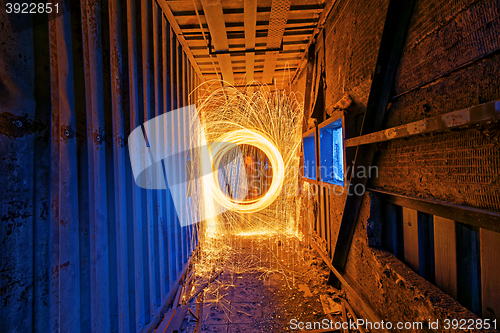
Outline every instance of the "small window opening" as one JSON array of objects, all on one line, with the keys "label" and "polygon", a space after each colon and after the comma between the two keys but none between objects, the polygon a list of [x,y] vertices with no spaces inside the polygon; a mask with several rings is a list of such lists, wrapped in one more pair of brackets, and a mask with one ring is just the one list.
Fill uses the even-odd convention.
[{"label": "small window opening", "polygon": [[340,118],[335,121],[321,128],[320,129],[320,151],[321,161],[320,165],[321,175],[321,181],[329,183],[344,186],[344,156],[343,141],[342,118]]}]

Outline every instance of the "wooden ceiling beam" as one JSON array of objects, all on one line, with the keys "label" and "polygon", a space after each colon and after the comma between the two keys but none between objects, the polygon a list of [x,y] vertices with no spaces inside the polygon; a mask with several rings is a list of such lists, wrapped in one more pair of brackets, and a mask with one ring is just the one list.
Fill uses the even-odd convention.
[{"label": "wooden ceiling beam", "polygon": [[[301,45],[305,46],[307,44],[308,40],[298,40],[294,41],[283,41],[283,46],[296,45]],[[204,51],[208,52],[206,45],[204,43],[199,45],[194,45],[195,43],[189,47],[193,51],[205,50]],[[245,44],[229,44],[229,48],[232,50],[238,49],[242,49],[243,50],[247,48]],[[257,47],[264,48],[266,45],[266,43],[255,43],[255,48],[259,48]]]},{"label": "wooden ceiling beam", "polygon": [[[201,0],[205,16],[207,22],[214,47],[216,51],[222,51],[229,50],[229,46],[221,0]],[[230,84],[234,84],[234,79],[231,61],[231,56],[228,54],[218,54],[217,57],[221,70],[223,80]]]},{"label": "wooden ceiling beam", "polygon": [[[267,49],[276,49],[280,47],[283,39],[289,11],[291,4],[291,0],[273,0],[271,9],[268,32],[267,33]],[[266,59],[264,66],[263,77],[263,82],[267,83],[272,81],[274,76],[274,72],[280,51],[274,51],[272,52],[267,52]]]},{"label": "wooden ceiling beam", "polygon": [[[321,12],[325,6],[324,2],[319,4],[301,5],[294,5],[290,7],[290,11],[297,11],[302,12],[306,11]],[[243,14],[245,9],[240,8],[227,8],[222,10],[224,14]],[[196,11],[173,11],[174,16],[196,16]],[[266,13],[271,11],[271,7],[257,7],[257,13]],[[204,15],[203,11],[199,11],[199,15]]]},{"label": "wooden ceiling beam", "polygon": [[[244,0],[244,16],[245,38],[245,48],[248,50],[255,49],[256,30],[257,2],[253,0]],[[245,54],[246,60],[246,77],[247,83],[254,81],[254,67],[255,53],[250,52]]]},{"label": "wooden ceiling beam", "polygon": [[[284,36],[298,36],[298,37],[302,36],[309,37],[314,32],[314,28],[308,28],[301,27],[298,29],[285,29]],[[184,33],[185,40],[203,40],[203,35],[199,31],[195,33]],[[231,31],[227,36],[228,39],[244,39],[244,31]],[[267,38],[267,30],[257,30],[256,34],[256,38]]]},{"label": "wooden ceiling beam", "polygon": [[[318,18],[311,17],[313,18],[294,19],[288,20],[286,24],[289,25],[314,24],[318,24]],[[226,28],[235,28],[247,26],[245,25],[248,20],[246,13],[244,17],[244,22],[226,22],[225,25]],[[200,30],[199,24],[182,24],[178,26],[183,30]],[[271,23],[265,20],[261,21],[255,21],[255,16],[253,16],[253,24],[260,27],[263,26],[267,26]],[[202,24],[203,29],[208,29],[208,24]],[[250,2],[254,5],[256,3],[253,1],[246,0],[245,3]],[[254,15],[253,12],[250,14]],[[255,14],[256,16],[256,11]]]}]

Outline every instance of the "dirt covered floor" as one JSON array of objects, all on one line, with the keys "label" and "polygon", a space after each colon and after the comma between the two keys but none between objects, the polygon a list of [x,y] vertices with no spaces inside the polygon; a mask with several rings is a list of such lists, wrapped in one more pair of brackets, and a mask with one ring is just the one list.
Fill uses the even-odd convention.
[{"label": "dirt covered floor", "polygon": [[[317,329],[324,329],[318,325],[325,321],[342,322],[343,315],[350,317],[349,311],[345,310],[346,303],[341,292],[326,284],[329,272],[325,264],[306,243],[279,239],[259,239],[255,237],[247,236],[234,241],[223,266],[219,271],[214,271],[211,279],[204,276],[199,278],[192,290],[184,296],[187,308],[181,327],[181,332],[288,332]],[[200,324],[196,318],[200,316]],[[196,290],[203,291],[197,294]]]}]

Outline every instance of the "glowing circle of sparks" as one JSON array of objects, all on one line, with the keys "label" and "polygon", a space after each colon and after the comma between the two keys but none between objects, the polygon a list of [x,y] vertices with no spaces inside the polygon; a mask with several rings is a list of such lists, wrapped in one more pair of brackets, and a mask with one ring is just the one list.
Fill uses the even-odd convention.
[{"label": "glowing circle of sparks", "polygon": [[213,181],[211,185],[214,198],[218,203],[227,209],[243,213],[251,213],[259,211],[267,207],[273,203],[280,194],[285,176],[285,168],[283,158],[277,147],[262,133],[245,129],[235,130],[222,135],[212,149],[212,158],[214,170],[218,170],[223,156],[235,147],[233,145],[240,145],[244,144],[253,146],[265,153],[272,168],[272,180],[269,188],[265,195],[259,198],[254,199],[240,200],[229,197],[223,193],[220,187],[218,178],[214,172]]}]

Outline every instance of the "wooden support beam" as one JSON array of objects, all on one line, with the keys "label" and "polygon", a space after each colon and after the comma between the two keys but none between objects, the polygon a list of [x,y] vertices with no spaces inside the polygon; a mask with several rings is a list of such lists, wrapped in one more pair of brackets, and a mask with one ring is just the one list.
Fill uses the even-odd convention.
[{"label": "wooden support beam", "polygon": [[[346,308],[343,300],[342,302],[342,321],[344,322],[348,322],[347,317]],[[343,333],[349,333],[349,328],[347,327],[343,327]]]},{"label": "wooden support beam", "polygon": [[403,208],[403,224],[404,246],[404,259],[405,263],[417,273],[419,272],[419,253],[418,224],[417,211],[412,209],[407,208]]},{"label": "wooden support beam", "polygon": [[197,304],[197,314],[198,320],[195,327],[195,333],[201,333],[202,322],[203,318],[203,301],[204,297],[203,293],[202,293],[198,295]]},{"label": "wooden support beam", "polygon": [[321,239],[326,240],[326,233],[325,229],[326,223],[326,219],[325,198],[325,189],[321,184],[317,187],[319,187],[319,194],[318,198],[319,210],[319,220],[318,231],[317,229],[318,234]]},{"label": "wooden support beam", "polygon": [[326,234],[325,239],[327,243],[327,253],[330,257],[332,252],[331,245],[331,219],[332,221],[330,212],[331,214],[330,208],[331,196],[332,196],[330,187],[326,187],[324,188],[325,194],[325,203],[326,219],[326,223],[325,228]]},{"label": "wooden support beam", "polygon": [[[256,28],[257,6],[257,1],[251,0],[244,0],[244,16],[245,38],[245,46],[246,50],[255,49]],[[251,52],[246,54],[246,77],[247,83],[253,82],[254,78],[254,67],[255,53]]]},{"label": "wooden support beam", "polygon": [[429,118],[369,134],[352,138],[345,141],[345,146],[350,147],[386,141],[440,130],[444,130],[471,125],[482,122],[494,120],[500,118],[500,101],[493,101],[487,103]]},{"label": "wooden support beam", "polygon": [[[313,12],[321,12],[325,8],[325,4],[321,3],[315,4],[293,5],[290,7],[290,11],[298,11],[302,13],[306,11]],[[244,9],[240,8],[224,8],[223,11],[224,14],[243,14],[245,13]],[[173,12],[175,17],[182,16],[196,16],[196,11],[185,11],[179,11]],[[257,7],[257,13],[267,13],[271,11],[271,7]],[[203,15],[203,11],[200,11],[200,15]]]},{"label": "wooden support beam", "polygon": [[175,309],[175,310],[173,315],[168,326],[165,331],[165,333],[175,333],[180,331],[182,324],[184,318],[186,314],[188,309],[188,305],[183,305]]},{"label": "wooden support beam", "polygon": [[166,330],[168,326],[169,326],[176,311],[176,309],[172,308],[170,309],[169,309],[163,318],[160,324],[156,330],[153,332],[164,333],[165,333]]},{"label": "wooden support beam", "polygon": [[455,225],[455,221],[434,215],[434,242],[435,264],[435,282],[437,287],[450,296],[455,299],[457,299],[457,269],[456,246]]},{"label": "wooden support beam", "polygon": [[[220,0],[201,0],[205,15],[206,20],[210,31],[210,36],[216,51],[229,50],[229,46],[228,41],[222,5]],[[223,80],[230,84],[234,84],[234,78],[230,54],[218,54],[217,57],[223,78]]]},{"label": "wooden support beam", "polygon": [[[365,135],[380,130],[391,94],[394,80],[405,43],[408,28],[415,0],[391,0],[389,4],[382,36],[376,65],[369,96],[361,134]],[[358,173],[352,172],[350,180],[347,185],[349,193],[354,195],[347,196],[333,259],[333,265],[342,274],[344,270],[356,224],[363,199],[363,195],[357,195],[353,189],[357,186],[366,187],[367,177],[358,177]],[[368,168],[371,164],[375,153],[375,143],[358,147],[352,170],[358,167]],[[328,282],[338,287],[340,281],[331,273]]]}]

